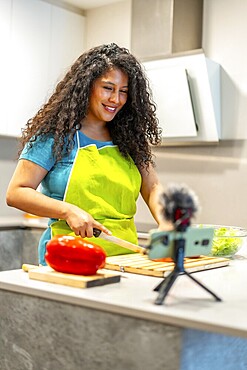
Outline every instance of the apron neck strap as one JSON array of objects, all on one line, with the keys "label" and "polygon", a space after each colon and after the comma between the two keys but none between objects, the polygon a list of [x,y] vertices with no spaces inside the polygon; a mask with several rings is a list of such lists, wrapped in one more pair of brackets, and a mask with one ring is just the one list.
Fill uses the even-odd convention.
[{"label": "apron neck strap", "polygon": [[78,150],[80,147],[79,134],[79,130],[76,131],[77,144]]}]

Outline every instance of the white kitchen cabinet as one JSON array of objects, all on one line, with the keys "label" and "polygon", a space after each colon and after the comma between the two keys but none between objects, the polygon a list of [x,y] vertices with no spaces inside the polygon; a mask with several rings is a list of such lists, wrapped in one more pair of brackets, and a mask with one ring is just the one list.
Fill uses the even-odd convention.
[{"label": "white kitchen cabinet", "polygon": [[28,119],[32,117],[45,102],[53,90],[56,83],[66,70],[83,51],[84,19],[82,15],[41,0],[0,0],[0,18],[6,21],[1,23],[1,43],[4,47],[3,55],[7,58],[1,60],[1,83],[0,87],[1,109],[1,116],[0,135],[19,136]]},{"label": "white kitchen cabinet", "polygon": [[43,102],[47,87],[48,75],[48,61],[49,51],[50,25],[51,5],[43,1],[25,0],[13,0],[11,35],[10,45],[11,44],[10,72],[11,98],[11,109],[9,112],[9,127],[7,134],[13,136],[20,134],[20,129],[26,124],[27,120],[33,116]]},{"label": "white kitchen cabinet", "polygon": [[48,93],[51,93],[56,84],[66,72],[70,66],[82,53],[84,49],[84,18],[79,14],[65,10],[65,9],[54,6],[52,6],[51,21],[50,49],[49,68],[48,73],[49,89]]},{"label": "white kitchen cabinet", "polygon": [[7,74],[8,69],[9,59],[9,44],[11,25],[11,0],[0,0],[0,45],[1,49],[0,68],[0,82],[1,80],[0,89],[0,109],[1,113],[0,118],[0,132],[7,132],[8,122],[8,110],[10,101],[10,94],[9,96],[10,89],[9,82],[10,76],[8,72]]},{"label": "white kitchen cabinet", "polygon": [[160,125],[163,129],[163,137],[167,138],[180,137],[193,137],[197,136],[197,130],[195,117],[190,92],[189,83],[187,76],[186,69],[180,66],[163,68],[162,65],[147,69],[150,84],[153,94],[153,98],[157,106],[157,115],[159,118]]},{"label": "white kitchen cabinet", "polygon": [[199,52],[191,55],[186,55],[151,61],[143,63],[153,91],[153,97],[157,107],[157,114],[163,133],[163,144],[182,144],[211,143],[218,142],[220,137],[220,66],[216,63],[206,58],[203,52]]}]

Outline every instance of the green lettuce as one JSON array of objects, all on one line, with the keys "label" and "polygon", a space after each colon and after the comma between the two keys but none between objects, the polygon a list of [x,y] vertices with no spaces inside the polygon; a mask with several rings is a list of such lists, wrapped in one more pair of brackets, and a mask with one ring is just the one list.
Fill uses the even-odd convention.
[{"label": "green lettuce", "polygon": [[221,227],[214,230],[214,237],[212,245],[212,252],[211,252],[213,256],[230,256],[236,253],[241,245],[242,241],[242,237],[237,237],[237,231],[232,228]]}]

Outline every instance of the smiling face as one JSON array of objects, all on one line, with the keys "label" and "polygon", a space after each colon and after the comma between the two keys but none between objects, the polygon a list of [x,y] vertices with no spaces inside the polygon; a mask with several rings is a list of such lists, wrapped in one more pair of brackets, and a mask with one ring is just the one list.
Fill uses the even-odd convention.
[{"label": "smiling face", "polygon": [[91,93],[89,100],[89,107],[87,117],[86,116],[87,123],[103,122],[103,123],[111,121],[124,105],[126,103],[128,95],[128,76],[118,68],[112,68],[106,73],[97,79],[95,81],[92,88]]}]

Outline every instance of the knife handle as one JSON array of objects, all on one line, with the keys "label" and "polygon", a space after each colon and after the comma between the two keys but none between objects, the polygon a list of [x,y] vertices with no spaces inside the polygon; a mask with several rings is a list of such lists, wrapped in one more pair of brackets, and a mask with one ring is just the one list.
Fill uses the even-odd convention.
[{"label": "knife handle", "polygon": [[94,237],[99,237],[99,235],[100,235],[102,231],[100,230],[101,229],[93,228],[93,233]]}]

